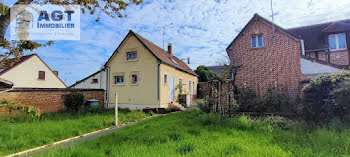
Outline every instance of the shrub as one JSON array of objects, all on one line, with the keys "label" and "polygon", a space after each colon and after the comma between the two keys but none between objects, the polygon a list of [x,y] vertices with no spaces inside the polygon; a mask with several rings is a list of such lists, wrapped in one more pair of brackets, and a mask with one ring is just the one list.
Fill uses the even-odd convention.
[{"label": "shrub", "polygon": [[17,114],[13,117],[11,117],[15,120],[20,121],[25,121],[30,120],[34,118],[39,118],[41,115],[41,110],[33,106],[28,105],[24,105],[20,103],[5,99],[2,100],[0,100],[0,108],[7,108],[11,115],[12,113]]},{"label": "shrub", "polygon": [[350,92],[350,71],[343,71],[343,72],[332,74],[322,75],[311,80],[312,81],[303,88],[303,100],[304,106],[303,111],[305,119],[309,122],[314,123],[317,125],[321,125],[329,123],[333,119],[338,119],[346,123],[350,122],[349,116],[350,112],[350,100],[349,96]]},{"label": "shrub", "polygon": [[197,104],[200,110],[206,113],[209,113],[210,112],[210,108],[208,103],[198,102]]},{"label": "shrub", "polygon": [[64,104],[67,108],[67,110],[75,112],[79,111],[83,106],[84,104],[84,95],[82,93],[76,92],[72,92],[72,93],[65,95],[64,96]]},{"label": "shrub", "polygon": [[265,117],[261,119],[262,124],[267,125],[267,124],[273,126],[271,127],[275,127],[280,128],[285,130],[293,128],[296,124],[297,126],[297,122],[295,122],[291,120],[287,119],[283,117],[277,116],[267,116],[269,117]]},{"label": "shrub", "polygon": [[238,94],[236,95],[235,95],[239,105],[239,109],[238,110],[242,112],[254,112],[263,113],[267,112],[271,113],[280,112],[283,105],[289,108],[289,112],[290,111],[291,102],[289,97],[287,94],[280,92],[277,89],[271,88],[267,90],[263,96],[258,96],[254,90],[250,89],[242,89],[238,90]]}]

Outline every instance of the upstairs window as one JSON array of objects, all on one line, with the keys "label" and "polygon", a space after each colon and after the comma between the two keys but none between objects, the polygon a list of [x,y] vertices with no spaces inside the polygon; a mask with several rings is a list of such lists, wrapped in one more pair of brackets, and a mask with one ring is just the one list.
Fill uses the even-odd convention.
[{"label": "upstairs window", "polygon": [[264,46],[263,41],[263,36],[261,35],[254,35],[256,36],[252,36],[251,40],[252,48],[259,48]]},{"label": "upstairs window", "polygon": [[114,76],[114,84],[117,85],[124,85],[124,76]]},{"label": "upstairs window", "polygon": [[167,84],[168,80],[167,82],[168,78],[168,75],[166,74],[164,74],[163,79],[163,83],[166,84]]},{"label": "upstairs window", "polygon": [[138,80],[138,78],[136,74],[132,74],[134,75],[131,75],[131,83],[133,84],[137,84]]},{"label": "upstairs window", "polygon": [[346,46],[346,42],[345,33],[339,33],[341,34],[337,34],[329,35],[329,49],[332,50],[343,50],[347,48]]},{"label": "upstairs window", "polygon": [[45,71],[39,71],[38,74],[38,79],[41,80],[45,80]]},{"label": "upstairs window", "polygon": [[98,83],[98,79],[92,79],[92,82],[90,83]]},{"label": "upstairs window", "polygon": [[129,61],[133,61],[137,59],[137,52],[127,52],[127,60]]}]

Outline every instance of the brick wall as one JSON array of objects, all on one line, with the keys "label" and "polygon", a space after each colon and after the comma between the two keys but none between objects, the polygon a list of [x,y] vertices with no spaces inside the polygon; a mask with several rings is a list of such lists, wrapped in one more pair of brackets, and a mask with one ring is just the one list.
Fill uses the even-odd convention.
[{"label": "brick wall", "polygon": [[349,59],[348,52],[347,50],[343,50],[341,51],[330,51],[330,63],[332,63],[338,65],[349,65]]},{"label": "brick wall", "polygon": [[318,58],[319,60],[327,62],[327,53],[324,51],[318,51]]},{"label": "brick wall", "polygon": [[19,102],[25,105],[31,105],[37,107],[42,111],[40,112],[56,111],[60,110],[65,109],[63,95],[68,94],[74,91],[83,93],[85,97],[85,101],[89,100],[90,99],[95,99],[99,100],[100,107],[103,107],[104,103],[104,90],[100,89],[71,89],[45,88],[37,89],[39,88],[22,88],[24,89],[17,88],[10,92],[2,93],[0,93],[0,99],[8,99]]},{"label": "brick wall", "polygon": [[[274,37],[273,39],[272,26],[259,20],[256,20],[250,24],[242,35],[236,39],[231,50],[229,50],[229,55],[234,57],[234,64],[237,66],[242,65],[241,69],[237,72],[236,83],[239,88],[243,88],[245,83],[247,88],[250,88],[262,95],[268,88],[274,87],[276,81],[279,88],[284,90],[293,96],[299,95],[299,82],[302,77],[300,58],[301,53],[300,46],[300,42],[290,37],[276,29],[274,33]],[[260,48],[251,48],[251,36],[258,34],[263,34],[264,47]]]}]

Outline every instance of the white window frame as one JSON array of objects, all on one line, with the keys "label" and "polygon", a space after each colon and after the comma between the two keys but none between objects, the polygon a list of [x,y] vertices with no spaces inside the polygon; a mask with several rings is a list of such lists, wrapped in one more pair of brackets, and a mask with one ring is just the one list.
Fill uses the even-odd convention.
[{"label": "white window frame", "polygon": [[[129,51],[131,52],[126,52],[126,60],[129,61],[134,61],[138,59],[138,55],[136,51]],[[136,54],[136,58],[134,59],[129,59],[129,54],[131,54],[134,53]]]},{"label": "white window frame", "polygon": [[[125,79],[123,75],[117,75],[119,76],[114,76],[114,85],[124,85],[125,81]],[[118,84],[117,79],[118,77],[122,77],[123,78],[123,82],[119,82]]]},{"label": "white window frame", "polygon": [[[264,47],[264,38],[262,34],[258,34],[260,35],[256,35],[251,36],[251,48],[259,48]],[[260,46],[257,44],[259,43],[258,40],[259,36],[261,36],[262,40],[262,45]],[[253,40],[255,37],[255,47],[253,47]]]},{"label": "white window frame", "polygon": [[188,88],[189,92],[188,90],[189,94],[192,94],[193,90],[192,92],[192,81],[190,79],[188,82]]},{"label": "white window frame", "polygon": [[[329,50],[332,51],[346,50],[347,48],[346,34],[344,33],[340,33],[336,34],[332,34],[328,36],[328,40]],[[345,48],[339,48],[339,39],[338,39],[340,35],[344,35]],[[336,43],[335,42],[336,47],[335,49],[331,49],[330,46],[330,37],[333,36],[335,37],[335,41]]]}]

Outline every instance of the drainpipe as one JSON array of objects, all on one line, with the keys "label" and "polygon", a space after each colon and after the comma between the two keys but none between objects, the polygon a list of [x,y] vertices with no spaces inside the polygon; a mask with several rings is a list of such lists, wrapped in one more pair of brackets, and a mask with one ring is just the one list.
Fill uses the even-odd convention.
[{"label": "drainpipe", "polygon": [[107,108],[109,108],[108,104],[109,106],[109,68],[107,65],[105,68],[106,73],[105,71],[106,75],[105,73],[106,79],[105,77],[106,81],[106,85],[105,94],[106,100],[105,98],[106,102],[105,103]]},{"label": "drainpipe", "polygon": [[304,40],[300,40],[301,46],[301,52],[304,57],[305,55],[305,49],[304,44]]},{"label": "drainpipe", "polygon": [[102,89],[102,74],[103,68],[101,68],[100,71],[100,80],[99,78],[100,89]]},{"label": "drainpipe", "polygon": [[[160,63],[161,65],[160,61],[157,66],[157,99],[159,102],[160,98]],[[160,106],[160,101],[159,104]]]}]

